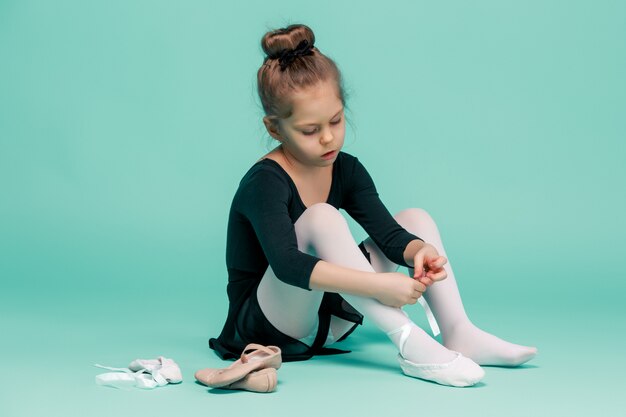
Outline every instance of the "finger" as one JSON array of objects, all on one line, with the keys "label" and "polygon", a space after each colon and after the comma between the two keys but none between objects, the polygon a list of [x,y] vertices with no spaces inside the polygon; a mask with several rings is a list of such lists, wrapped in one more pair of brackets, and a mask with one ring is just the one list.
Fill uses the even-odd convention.
[{"label": "finger", "polygon": [[447,261],[445,257],[441,256],[440,256],[436,258],[430,264],[432,269],[437,269],[443,266]]},{"label": "finger", "polygon": [[433,274],[435,274],[445,270],[443,267],[444,266],[437,266],[429,269],[428,273]]},{"label": "finger", "polygon": [[440,281],[448,276],[448,274],[445,269],[439,272],[430,274],[428,274],[428,278],[429,278],[434,282]]},{"label": "finger", "polygon": [[423,278],[419,278],[419,281],[424,284],[424,285],[429,286],[433,284],[433,279],[432,281],[431,277],[421,277]]},{"label": "finger", "polygon": [[424,292],[426,290],[426,286],[420,282],[419,281],[415,281],[414,286],[414,290],[416,290],[420,292]]},{"label": "finger", "polygon": [[426,265],[427,268],[431,270],[435,269],[439,269],[441,266],[441,257],[436,257],[438,258],[435,258],[427,260]]},{"label": "finger", "polygon": [[439,273],[445,269],[441,268],[437,267],[439,268],[433,268],[427,271],[426,276],[430,276]]},{"label": "finger", "polygon": [[442,270],[441,272],[434,274],[428,277],[430,278],[434,281],[440,281],[446,278],[447,276],[447,274],[445,270]]},{"label": "finger", "polygon": [[424,260],[424,255],[423,251],[419,250],[414,260],[414,278],[422,277]]}]

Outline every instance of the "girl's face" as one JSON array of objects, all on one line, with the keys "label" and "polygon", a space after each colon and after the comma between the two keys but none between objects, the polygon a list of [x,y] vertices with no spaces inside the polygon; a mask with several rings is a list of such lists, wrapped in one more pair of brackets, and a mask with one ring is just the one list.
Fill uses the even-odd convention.
[{"label": "girl's face", "polygon": [[[292,96],[293,112],[289,118],[279,120],[279,126],[278,131],[268,129],[269,133],[276,139],[280,141],[284,152],[304,165],[322,167],[332,165],[343,145],[345,132],[344,109],[341,101],[337,95],[335,83],[330,81],[320,83],[308,89],[295,92]],[[332,155],[323,156],[331,151],[334,151]]]}]

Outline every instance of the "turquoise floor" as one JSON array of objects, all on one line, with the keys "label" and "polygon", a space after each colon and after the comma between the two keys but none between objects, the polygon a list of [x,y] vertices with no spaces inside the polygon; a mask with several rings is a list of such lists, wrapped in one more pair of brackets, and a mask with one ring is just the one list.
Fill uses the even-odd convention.
[{"label": "turquoise floor", "polygon": [[[0,361],[0,417],[266,417],[449,417],[626,417],[626,311],[625,294],[626,176],[626,47],[626,2],[606,1],[327,1],[158,1],[0,0]],[[225,248],[229,207],[240,180],[254,162],[276,145],[262,125],[263,110],[256,89],[256,74],[266,58],[259,42],[267,30],[304,22],[315,31],[315,46],[339,64],[349,95],[344,151],[358,157],[372,176],[383,201],[392,214],[407,208],[424,208],[437,222],[470,319],[478,326],[510,342],[538,346],[538,357],[516,369],[488,367],[482,384],[461,390],[403,376],[392,344],[368,322],[339,345],[352,353],[283,364],[276,393],[264,394],[209,389],[193,382],[196,369],[228,366],[206,344],[219,333],[227,312]],[[123,368],[136,358],[155,358],[160,355],[175,359],[183,370],[183,383],[148,391],[124,391],[95,385],[96,363]],[[420,305],[406,309],[418,325],[429,328]],[[357,242],[367,237],[355,229]]]},{"label": "turquoise floor", "polygon": [[[623,376],[626,370],[624,360],[624,322],[609,306],[592,308],[582,302],[576,309],[561,303],[558,311],[547,308],[549,300],[536,300],[532,303],[497,301],[466,296],[465,304],[474,321],[485,329],[514,342],[533,344],[539,347],[538,357],[518,368],[487,367],[483,382],[472,388],[450,388],[404,376],[395,362],[393,346],[368,323],[340,344],[353,351],[345,355],[317,357],[305,362],[286,362],[278,372],[279,384],[276,392],[267,394],[209,389],[194,382],[193,373],[199,368],[227,366],[206,345],[207,336],[218,331],[219,323],[208,319],[211,314],[221,314],[222,305],[202,303],[203,291],[158,292],[148,288],[144,293],[127,294],[102,291],[74,292],[67,296],[59,289],[42,291],[10,291],[1,294],[0,317],[5,378],[2,383],[0,413],[3,417],[26,416],[109,416],[226,415],[292,416],[296,413],[305,416],[333,415],[364,416],[397,415],[406,411],[413,415],[464,416],[550,416],[623,415]],[[154,358],[159,355],[175,358],[183,372],[183,383],[148,391],[135,390],[127,391],[95,385],[94,378],[100,371],[93,363],[124,367],[134,358]],[[427,324],[421,307],[415,306],[408,310],[416,322],[426,328]]]}]

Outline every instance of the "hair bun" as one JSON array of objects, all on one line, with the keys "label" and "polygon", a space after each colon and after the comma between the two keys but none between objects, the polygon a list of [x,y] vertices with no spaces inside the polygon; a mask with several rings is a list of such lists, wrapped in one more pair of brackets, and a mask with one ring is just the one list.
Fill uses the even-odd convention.
[{"label": "hair bun", "polygon": [[286,27],[266,32],[263,36],[261,42],[262,49],[267,55],[257,71],[257,90],[265,113],[269,121],[273,125],[280,119],[288,118],[293,110],[292,96],[294,92],[316,86],[321,82],[331,82],[336,88],[336,94],[345,107],[345,93],[340,72],[335,62],[320,51],[314,46],[315,38],[312,30],[304,24],[294,24]]},{"label": "hair bun", "polygon": [[267,32],[263,37],[261,43],[263,50],[268,58],[277,56],[284,50],[290,50],[294,49],[305,39],[312,48],[314,46],[315,38],[313,31],[307,26],[303,24],[293,24],[286,27]]}]

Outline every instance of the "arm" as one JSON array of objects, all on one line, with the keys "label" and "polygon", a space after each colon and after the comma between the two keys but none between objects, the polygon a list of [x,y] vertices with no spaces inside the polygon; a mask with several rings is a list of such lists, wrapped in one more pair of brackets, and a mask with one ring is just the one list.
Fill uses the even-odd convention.
[{"label": "arm", "polygon": [[423,240],[416,239],[409,242],[403,253],[403,258],[405,262],[406,262],[408,266],[413,267],[414,265],[414,260],[415,256],[419,250],[423,248],[425,244]]},{"label": "arm", "polygon": [[[235,197],[237,209],[250,224],[254,230],[256,236],[267,261],[278,279],[288,284],[309,290],[309,279],[315,264],[322,259],[299,250],[294,226],[288,210],[289,196],[289,185],[284,178],[272,171],[266,170],[260,170],[251,174],[246,183],[241,185]],[[248,256],[245,252],[239,256]]]},{"label": "arm", "polygon": [[349,187],[344,200],[344,208],[365,230],[388,259],[402,266],[413,267],[413,261],[411,255],[415,255],[423,243],[423,239],[407,231],[399,225],[381,201],[371,176],[357,158],[353,159],[353,170],[350,176]]},{"label": "arm", "polygon": [[321,260],[315,266],[312,272],[310,280],[310,285],[311,289],[339,293],[343,292],[366,297],[375,297],[378,295],[377,286],[380,278],[376,273],[372,272],[361,271],[341,266]]},{"label": "arm", "polygon": [[419,292],[423,292],[425,288],[422,284],[399,273],[385,273],[381,274],[351,269],[332,264],[312,255],[303,252],[298,249],[295,229],[288,212],[287,205],[289,196],[288,188],[282,183],[283,179],[274,173],[258,171],[235,198],[241,199],[236,204],[252,225],[265,255],[277,278],[286,283],[308,290],[313,289],[334,292],[343,292],[375,298],[385,304],[399,307],[408,303],[415,303]]},{"label": "arm", "polygon": [[426,288],[424,284],[399,272],[381,273],[359,271],[343,267],[321,260],[315,266],[311,275],[310,285],[312,289],[334,292],[347,293],[375,299],[386,305],[394,307],[401,307],[406,304],[415,304]]}]

